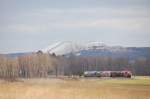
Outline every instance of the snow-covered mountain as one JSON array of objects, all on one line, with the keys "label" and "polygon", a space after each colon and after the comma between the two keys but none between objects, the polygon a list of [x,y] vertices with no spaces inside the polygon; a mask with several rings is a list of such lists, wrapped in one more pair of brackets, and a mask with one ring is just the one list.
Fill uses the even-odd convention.
[{"label": "snow-covered mountain", "polygon": [[[52,54],[55,53],[57,55],[64,55],[69,57],[71,55],[82,56],[87,57],[93,56],[104,57],[121,58],[133,59],[142,58],[150,58],[150,47],[130,47],[114,46],[109,46],[103,43],[99,42],[91,42],[79,43],[67,41],[63,41],[65,42],[57,42],[48,46],[48,47],[39,50],[42,51],[44,53],[48,53]],[[13,57],[11,58],[18,57],[28,55],[32,53],[35,53],[35,50],[34,52],[14,53],[5,54],[9,57]]]},{"label": "snow-covered mountain", "polygon": [[150,59],[150,47],[138,47],[140,48],[134,47],[130,47],[114,46],[109,46],[103,43],[99,42],[90,42],[82,43],[78,43],[67,41],[63,42],[58,42],[51,45],[41,50],[44,53],[51,53],[49,54],[55,53],[57,55],[64,55],[68,56],[72,55],[81,56],[87,57],[85,56],[99,56],[103,57],[104,56],[108,56],[114,58],[122,58],[135,59],[139,57],[146,57],[144,58],[149,57]]},{"label": "snow-covered mountain", "polygon": [[63,42],[57,42],[41,50],[43,53],[51,53],[49,54],[55,53],[57,55],[65,55],[71,53],[73,53],[79,55],[80,51],[87,50],[107,50],[113,52],[118,51],[116,52],[121,51],[126,51],[126,48],[119,46],[108,46],[103,43],[99,42],[92,42],[84,43],[80,44],[82,43],[77,43],[69,41],[65,41]]}]

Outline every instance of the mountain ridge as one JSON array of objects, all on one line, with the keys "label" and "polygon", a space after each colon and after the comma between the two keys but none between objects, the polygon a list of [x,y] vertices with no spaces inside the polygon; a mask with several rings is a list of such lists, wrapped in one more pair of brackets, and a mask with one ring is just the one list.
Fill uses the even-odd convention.
[{"label": "mountain ridge", "polygon": [[[45,48],[38,50],[41,51],[43,53],[47,53],[51,54],[55,53],[56,56],[66,56],[68,57],[72,55],[79,56],[89,57],[93,56],[106,57],[104,56],[115,58],[126,58],[130,59],[145,58],[150,58],[150,47],[132,47],[114,46],[110,46],[105,44],[101,42],[95,42],[79,43],[68,41],[65,41],[61,42],[57,42]],[[17,53],[13,53],[5,54],[5,55],[13,58],[14,57],[18,57],[26,55],[37,52],[38,51],[34,51],[32,52]]]}]

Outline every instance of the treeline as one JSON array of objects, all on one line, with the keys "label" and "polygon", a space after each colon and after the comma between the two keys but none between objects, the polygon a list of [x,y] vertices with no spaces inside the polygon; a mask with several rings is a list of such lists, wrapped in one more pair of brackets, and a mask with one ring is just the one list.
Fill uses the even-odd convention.
[{"label": "treeline", "polygon": [[133,74],[134,75],[145,75],[149,76],[150,74],[150,59],[148,58],[144,58],[140,57],[135,60],[130,60],[126,58],[120,58],[104,57],[86,57],[72,56],[67,59],[69,64],[68,70],[70,74],[77,75],[82,75],[84,71],[94,71],[92,70],[99,71],[107,71],[112,70],[110,71],[115,71],[130,70]]},{"label": "treeline", "polygon": [[[36,53],[29,55],[20,57],[13,59],[15,58],[11,58],[4,56],[1,55],[0,58],[0,77],[1,79],[10,80],[15,80],[17,78],[27,78],[48,77],[48,75],[56,75],[59,73],[56,74],[55,72],[57,72],[60,68],[58,69],[60,63],[61,63],[61,59],[63,58],[59,57],[61,58],[56,58],[58,57],[54,56],[47,54],[37,54]],[[60,60],[60,62],[58,61]]]},{"label": "treeline", "polygon": [[144,58],[138,58],[135,60],[131,60],[123,58],[119,58],[103,57],[87,57],[75,56],[73,55],[69,57],[61,56],[57,56],[54,54],[49,54],[37,53],[33,53],[33,54],[20,57],[16,58],[11,58],[1,55],[0,58],[0,78],[3,79],[10,80],[14,80],[17,78],[47,78],[47,77],[63,75],[69,76],[74,75],[82,75],[84,71],[96,70],[100,71],[107,70],[111,70],[115,71],[119,70],[130,70],[135,75],[150,75],[150,59]]}]

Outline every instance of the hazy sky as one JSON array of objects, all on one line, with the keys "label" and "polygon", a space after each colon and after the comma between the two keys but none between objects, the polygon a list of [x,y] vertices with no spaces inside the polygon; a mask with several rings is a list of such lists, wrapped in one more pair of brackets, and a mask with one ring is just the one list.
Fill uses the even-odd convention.
[{"label": "hazy sky", "polygon": [[54,42],[61,41],[75,41],[79,42],[96,41],[104,42],[108,45],[137,46],[150,46],[150,0],[0,0],[0,53],[17,52],[28,51],[32,51],[43,48]]}]

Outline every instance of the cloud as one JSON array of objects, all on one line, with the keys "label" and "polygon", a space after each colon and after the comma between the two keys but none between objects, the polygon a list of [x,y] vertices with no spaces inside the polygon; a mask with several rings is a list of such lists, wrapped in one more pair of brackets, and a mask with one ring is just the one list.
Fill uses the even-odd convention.
[{"label": "cloud", "polygon": [[19,13],[15,16],[9,17],[10,18],[8,22],[6,20],[5,24],[0,23],[0,32],[5,32],[34,33],[47,32],[59,29],[68,29],[95,28],[114,29],[131,31],[134,30],[146,31],[150,31],[148,27],[148,26],[150,22],[150,17],[149,8],[141,7],[142,6],[137,6],[135,7],[128,7],[130,8],[124,7],[119,9],[114,7],[105,7],[85,8],[72,8],[68,9],[64,8],[63,9],[55,8],[47,8],[37,9],[25,12]]},{"label": "cloud", "polygon": [[89,23],[89,25],[94,27],[105,28],[110,29],[108,28],[112,29],[125,30],[130,30],[128,31],[133,30],[139,30],[143,29],[143,31],[146,29],[148,29],[147,24],[149,24],[150,20],[150,18],[146,19],[147,18],[140,19],[142,18],[138,19],[140,18],[120,18],[122,19],[116,18],[117,19],[113,18],[111,19],[100,19],[93,22]]},{"label": "cloud", "polygon": [[89,18],[95,17],[93,18],[98,17],[103,17],[107,18],[112,17],[150,17],[150,11],[149,13],[150,7],[132,6],[134,7],[120,7],[122,8],[114,7],[105,7],[101,6],[103,7],[97,7],[87,8],[89,7],[81,8],[69,8],[71,9],[65,8],[62,9],[58,8],[49,8],[37,9],[27,13],[24,13],[24,15],[27,15],[32,17],[33,16],[46,17],[53,18],[53,17],[55,18],[64,17],[62,18],[66,17],[65,19],[69,17],[78,16],[82,18],[82,17],[86,18],[84,17],[91,17]]},{"label": "cloud", "polygon": [[148,28],[150,22],[150,18],[131,18],[120,18],[122,19],[116,18],[102,18],[104,19],[99,18],[101,19],[89,20],[78,20],[80,21],[74,20],[68,20],[59,22],[55,22],[48,24],[11,24],[6,27],[0,27],[1,28],[0,31],[1,33],[5,32],[20,33],[43,33],[48,32],[59,29],[63,30],[72,29],[104,29],[118,30],[131,31],[139,31],[143,32],[148,31],[148,32],[150,31],[149,26]]},{"label": "cloud", "polygon": [[33,26],[26,24],[10,24],[10,25],[2,27],[0,27],[0,32],[3,33],[31,33],[38,32],[42,32],[42,29],[41,28],[37,26]]}]

